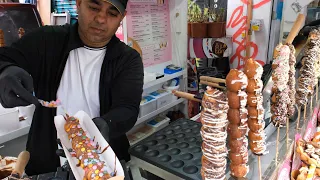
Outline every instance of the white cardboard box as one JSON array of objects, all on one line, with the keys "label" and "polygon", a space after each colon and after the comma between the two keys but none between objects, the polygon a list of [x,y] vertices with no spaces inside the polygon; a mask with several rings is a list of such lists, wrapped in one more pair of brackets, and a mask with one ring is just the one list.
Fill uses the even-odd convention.
[{"label": "white cardboard box", "polygon": [[[101,147],[110,147],[105,151],[101,155],[105,163],[106,162],[110,169],[108,172],[112,172],[114,169],[117,172],[115,177],[110,178],[110,180],[124,180],[124,171],[119,161],[114,152],[107,142],[103,137],[96,126],[91,119],[88,114],[83,111],[79,111],[73,116],[79,119],[79,122],[84,131],[86,132],[88,137],[92,138],[95,137],[95,142],[98,142]],[[64,129],[65,121],[64,116],[58,115],[60,116],[55,116],[54,120],[58,135],[61,141],[65,153],[71,168],[77,180],[83,179],[85,173],[82,168],[77,166],[78,162],[78,159],[74,157],[73,158],[68,149],[72,148],[71,144],[69,140],[68,135]]]},{"label": "white cardboard box", "polygon": [[139,117],[142,117],[157,110],[157,103],[156,99],[150,96],[146,96],[144,97],[143,97],[141,102],[140,105],[140,113]]},{"label": "white cardboard box", "polygon": [[10,132],[18,129],[19,127],[19,112],[18,108],[8,108],[10,109],[1,108],[0,111],[0,136]]},{"label": "white cardboard box", "polygon": [[169,104],[172,102],[172,93],[169,92],[163,89],[160,89],[154,92],[150,93],[150,95],[156,99],[157,103],[157,109],[161,109],[160,108]]}]

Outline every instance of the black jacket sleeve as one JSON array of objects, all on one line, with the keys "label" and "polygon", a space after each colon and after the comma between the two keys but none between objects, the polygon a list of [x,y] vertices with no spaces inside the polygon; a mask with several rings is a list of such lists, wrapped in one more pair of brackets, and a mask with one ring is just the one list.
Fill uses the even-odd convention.
[{"label": "black jacket sleeve", "polygon": [[102,116],[108,123],[110,131],[110,139],[124,134],[130,130],[136,123],[139,112],[141,97],[143,90],[143,81],[144,75],[142,59],[138,53],[130,48],[130,52],[124,53],[125,54],[123,58],[129,59],[124,65],[121,69],[122,69],[114,80],[112,86],[111,92],[112,96],[112,105],[110,111],[106,114]]}]

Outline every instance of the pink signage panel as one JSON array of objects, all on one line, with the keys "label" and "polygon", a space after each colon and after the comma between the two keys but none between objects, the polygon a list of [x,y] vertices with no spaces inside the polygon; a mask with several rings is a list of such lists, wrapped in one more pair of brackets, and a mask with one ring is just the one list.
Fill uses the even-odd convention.
[{"label": "pink signage panel", "polygon": [[138,45],[142,51],[142,56],[143,62],[145,67],[147,67],[173,60],[172,59],[172,45],[171,38],[170,17],[169,0],[164,0],[160,5],[157,1],[151,0],[133,0],[128,2],[127,9],[127,19],[128,41],[131,39],[135,41]]}]

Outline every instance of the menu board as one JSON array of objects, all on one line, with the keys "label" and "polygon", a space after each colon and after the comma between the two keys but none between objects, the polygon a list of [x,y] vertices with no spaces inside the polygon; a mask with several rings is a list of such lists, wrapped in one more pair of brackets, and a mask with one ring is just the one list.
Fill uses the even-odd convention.
[{"label": "menu board", "polygon": [[173,60],[172,59],[172,46],[171,39],[170,16],[169,4],[168,0],[160,1],[162,2],[151,0],[132,0],[128,2],[127,9],[127,15],[128,45],[136,46],[135,49],[141,50],[142,59],[145,67],[147,67]]}]

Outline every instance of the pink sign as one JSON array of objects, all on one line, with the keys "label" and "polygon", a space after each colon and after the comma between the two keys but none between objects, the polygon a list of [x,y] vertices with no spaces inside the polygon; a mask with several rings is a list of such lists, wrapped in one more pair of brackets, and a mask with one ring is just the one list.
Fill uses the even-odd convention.
[{"label": "pink sign", "polygon": [[318,107],[314,108],[314,113],[313,111],[312,117],[308,123],[306,131],[304,136],[304,140],[307,141],[311,141],[311,140],[313,137],[316,131],[317,123],[318,108],[316,108]]},{"label": "pink sign", "polygon": [[287,159],[287,161],[286,159],[282,165],[282,166],[279,170],[278,175],[278,179],[281,180],[279,179],[284,180],[290,180],[291,163],[290,159]]},{"label": "pink sign", "polygon": [[123,27],[123,23],[122,21],[118,29],[115,34],[123,43],[124,41],[124,34]]},{"label": "pink sign", "polygon": [[298,139],[301,139],[301,133],[300,135],[299,133],[295,135],[295,140],[294,149],[294,153],[292,165],[292,171],[294,170],[298,170],[301,166],[301,160],[299,154],[296,153],[296,147],[297,149],[296,144],[296,142],[300,140]]},{"label": "pink sign", "polygon": [[165,0],[163,4],[158,4],[157,1],[152,1],[129,1],[127,7],[127,19],[128,41],[128,45],[130,45],[129,39],[135,41],[142,51],[142,59],[145,67],[151,66],[172,60],[172,48],[171,35],[170,18],[169,1]]}]

